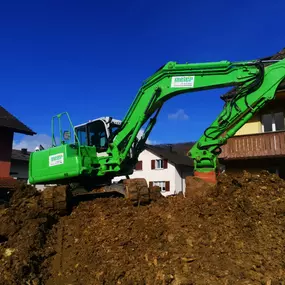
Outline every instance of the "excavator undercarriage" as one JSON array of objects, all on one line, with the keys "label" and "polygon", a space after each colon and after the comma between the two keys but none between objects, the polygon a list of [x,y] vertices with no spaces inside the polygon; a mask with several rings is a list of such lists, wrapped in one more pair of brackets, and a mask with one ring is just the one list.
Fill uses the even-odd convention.
[{"label": "excavator undercarriage", "polygon": [[99,198],[121,197],[130,201],[134,206],[145,205],[162,197],[159,187],[148,187],[146,180],[142,178],[137,178],[135,179],[124,179],[122,182],[95,188],[90,191],[88,191],[81,187],[74,188],[70,185],[48,186],[42,192],[40,204],[44,209],[48,209],[62,213],[66,213],[70,211],[74,205],[78,205],[79,202],[93,200]]}]

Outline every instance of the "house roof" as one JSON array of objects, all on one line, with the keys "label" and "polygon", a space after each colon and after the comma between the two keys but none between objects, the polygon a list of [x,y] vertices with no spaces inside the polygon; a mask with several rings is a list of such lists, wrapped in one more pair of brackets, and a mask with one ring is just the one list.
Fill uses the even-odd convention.
[{"label": "house roof", "polygon": [[160,157],[166,159],[168,159],[168,161],[173,163],[177,165],[192,166],[194,165],[192,160],[189,156],[188,158],[187,153],[195,143],[193,142],[184,142],[186,143],[168,144],[164,144],[152,145],[146,144],[146,149],[150,151]]},{"label": "house roof", "polygon": [[23,123],[17,119],[17,118],[7,111],[4,107],[0,106],[0,127],[8,128],[14,131],[14,132],[23,134],[28,135],[32,135],[37,134],[33,131]]},{"label": "house roof", "polygon": [[[259,60],[281,60],[285,58],[285,48],[282,49],[282,50],[275,54],[274,55],[262,58]],[[219,97],[223,100],[226,101],[234,96],[236,92],[236,88],[234,87],[229,91],[221,96]],[[278,88],[278,90],[280,90],[285,89],[285,80],[283,81],[282,81]],[[265,63],[264,66],[266,66],[270,65],[270,63]]]},{"label": "house roof", "polygon": [[29,152],[25,149],[18,150],[14,149],[12,151],[11,158],[12,160],[29,161],[30,153],[32,152]]}]

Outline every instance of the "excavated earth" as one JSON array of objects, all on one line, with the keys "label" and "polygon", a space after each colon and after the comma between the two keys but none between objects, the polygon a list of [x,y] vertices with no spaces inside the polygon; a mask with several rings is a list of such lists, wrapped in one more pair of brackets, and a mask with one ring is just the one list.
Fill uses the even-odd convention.
[{"label": "excavated earth", "polygon": [[200,284],[263,284],[270,285],[285,284],[285,182],[277,176],[264,171],[257,175],[251,175],[245,172],[241,177],[222,174],[216,187],[208,187],[193,179],[187,180],[186,197],[180,195],[166,198],[162,197],[149,205],[135,207],[129,202],[121,198],[103,198],[83,202],[73,208],[71,214],[65,216],[33,206],[39,194],[31,187],[18,189],[13,196],[10,207],[2,210],[0,217],[0,284],[85,284],[111,284],[144,285],[169,284],[173,285]]}]

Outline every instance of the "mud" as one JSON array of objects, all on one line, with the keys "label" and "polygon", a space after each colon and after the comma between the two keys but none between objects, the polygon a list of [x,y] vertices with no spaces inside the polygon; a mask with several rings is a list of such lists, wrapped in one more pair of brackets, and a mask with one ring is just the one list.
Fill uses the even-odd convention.
[{"label": "mud", "polygon": [[58,220],[59,216],[57,212],[48,211],[42,208],[40,204],[40,193],[33,187],[21,184],[11,191],[11,197],[9,203],[9,207],[0,210],[0,284],[32,284],[34,285],[43,283],[42,278],[44,273],[41,267],[42,261],[54,253],[53,249],[44,248],[48,232]]},{"label": "mud", "polygon": [[[25,202],[21,202],[16,208],[12,206],[0,216],[2,238],[0,275],[2,284],[148,284],[152,285],[161,284],[183,285],[190,284],[285,284],[285,264],[284,260],[285,246],[285,182],[275,175],[263,172],[259,176],[246,173],[239,177],[222,174],[216,187],[202,187],[203,192],[195,191],[188,182],[186,196],[181,195],[159,199],[149,205],[134,207],[131,202],[121,198],[104,198],[83,202],[74,208],[71,214],[63,217],[44,214],[40,217],[39,213],[30,213]],[[194,187],[201,187],[199,183]]]}]

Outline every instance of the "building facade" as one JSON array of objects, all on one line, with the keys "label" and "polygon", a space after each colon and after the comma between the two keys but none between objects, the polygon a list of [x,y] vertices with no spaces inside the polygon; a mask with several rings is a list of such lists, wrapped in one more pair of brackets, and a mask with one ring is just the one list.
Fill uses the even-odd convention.
[{"label": "building facade", "polygon": [[18,133],[26,135],[32,135],[37,134],[28,127],[5,109],[4,107],[0,106],[0,132],[1,136],[0,143],[0,189],[4,190],[8,188],[13,187],[14,181],[10,174],[11,170],[11,165],[12,149],[13,143],[14,133]]},{"label": "building facade", "polygon": [[[285,82],[282,82],[278,88],[274,100],[270,102],[264,107],[236,133],[234,137],[228,139],[227,144],[222,147],[222,152],[219,157],[221,162],[225,165],[226,172],[237,173],[246,170],[254,173],[263,170],[267,170],[278,175],[283,178],[285,178]],[[271,59],[276,60],[285,58],[285,49],[273,56],[265,59]],[[222,96],[222,98],[226,99],[230,92]]]},{"label": "building facade", "polygon": [[28,182],[29,161],[30,152],[27,151],[27,149],[23,149],[19,150],[13,149],[12,152],[11,157],[11,161],[10,176],[14,178],[15,179],[23,181]]}]

